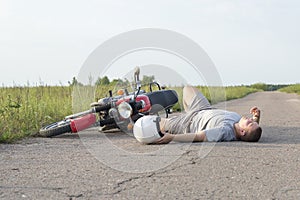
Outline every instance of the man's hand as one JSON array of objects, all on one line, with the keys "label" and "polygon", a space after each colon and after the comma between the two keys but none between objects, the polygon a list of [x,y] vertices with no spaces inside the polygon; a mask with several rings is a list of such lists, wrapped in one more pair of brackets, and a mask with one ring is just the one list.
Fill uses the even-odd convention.
[{"label": "man's hand", "polygon": [[174,135],[167,133],[165,133],[163,137],[159,139],[155,142],[153,143],[160,144],[166,144],[172,141],[174,137]]},{"label": "man's hand", "polygon": [[256,106],[255,106],[250,109],[250,113],[255,116],[258,116],[259,118],[260,114],[260,109]]},{"label": "man's hand", "polygon": [[257,122],[258,124],[259,122],[260,116],[260,112],[261,112],[259,108],[256,106],[255,106],[251,108],[250,111],[250,112],[253,116],[253,120]]}]

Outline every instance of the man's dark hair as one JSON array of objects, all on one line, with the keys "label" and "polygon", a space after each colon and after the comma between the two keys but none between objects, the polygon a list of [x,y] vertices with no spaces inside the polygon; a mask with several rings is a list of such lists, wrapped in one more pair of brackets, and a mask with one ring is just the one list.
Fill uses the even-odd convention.
[{"label": "man's dark hair", "polygon": [[249,142],[258,142],[262,134],[262,129],[261,127],[257,127],[256,129],[251,132],[251,134],[247,134],[243,140]]}]

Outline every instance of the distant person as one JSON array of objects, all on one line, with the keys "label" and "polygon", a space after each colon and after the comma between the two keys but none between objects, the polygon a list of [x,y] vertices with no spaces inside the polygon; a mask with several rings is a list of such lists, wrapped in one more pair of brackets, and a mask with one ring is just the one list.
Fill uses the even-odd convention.
[{"label": "distant person", "polygon": [[256,107],[251,107],[250,112],[253,116],[252,118],[243,117],[236,113],[218,109],[214,109],[200,91],[195,88],[187,85],[183,90],[183,105],[186,112],[170,118],[162,118],[160,122],[160,128],[164,136],[156,141],[157,144],[164,144],[172,141],[183,142],[203,142],[207,141],[211,142],[234,141],[239,140],[249,142],[256,142],[261,138],[262,130],[259,125],[260,115],[260,110]]}]

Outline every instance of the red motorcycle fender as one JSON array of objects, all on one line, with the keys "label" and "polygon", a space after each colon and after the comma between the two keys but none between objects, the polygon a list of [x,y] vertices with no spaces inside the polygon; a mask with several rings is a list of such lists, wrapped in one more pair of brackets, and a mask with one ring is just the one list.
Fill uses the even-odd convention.
[{"label": "red motorcycle fender", "polygon": [[70,125],[71,127],[72,133],[75,133],[90,127],[92,125],[96,122],[96,115],[92,113],[93,114],[89,114],[82,117],[77,118],[72,120]]}]

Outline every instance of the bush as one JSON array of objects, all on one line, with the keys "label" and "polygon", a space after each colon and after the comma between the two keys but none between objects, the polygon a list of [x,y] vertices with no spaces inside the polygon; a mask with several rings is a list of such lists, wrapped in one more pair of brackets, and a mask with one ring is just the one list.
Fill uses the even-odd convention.
[{"label": "bush", "polygon": [[263,83],[256,83],[252,85],[251,84],[251,88],[252,88],[259,90],[268,91],[268,85]]},{"label": "bush", "polygon": [[280,89],[278,90],[282,92],[292,93],[296,93],[300,95],[300,84],[296,84],[292,85],[289,86],[285,87],[284,87]]}]

